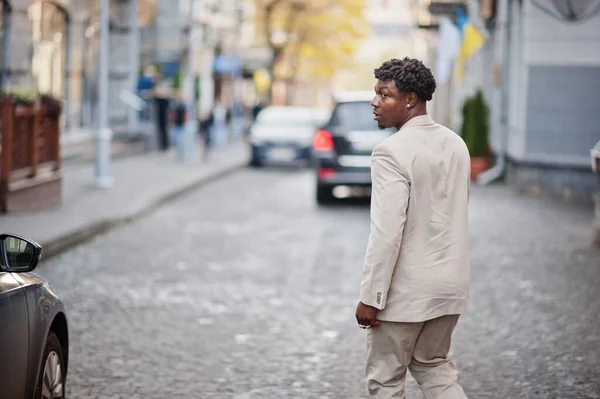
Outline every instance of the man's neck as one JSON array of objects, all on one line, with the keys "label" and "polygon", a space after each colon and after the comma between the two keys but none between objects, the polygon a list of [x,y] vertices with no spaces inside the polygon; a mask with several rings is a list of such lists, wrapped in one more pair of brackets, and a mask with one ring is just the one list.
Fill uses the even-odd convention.
[{"label": "man's neck", "polygon": [[419,116],[424,116],[428,115],[427,110],[424,104],[422,106],[420,105],[415,106],[408,114],[404,121],[399,125],[396,127],[398,131],[399,130],[407,123],[412,119]]}]

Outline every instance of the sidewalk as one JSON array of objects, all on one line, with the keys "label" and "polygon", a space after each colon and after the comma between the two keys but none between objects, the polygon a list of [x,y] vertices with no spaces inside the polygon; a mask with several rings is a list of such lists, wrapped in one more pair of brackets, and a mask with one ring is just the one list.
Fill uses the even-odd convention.
[{"label": "sidewalk", "polygon": [[[95,131],[90,128],[85,129],[73,129],[61,136],[61,156],[63,163],[78,162],[93,162],[95,158],[95,148],[96,144],[95,137]],[[154,135],[133,134],[129,134],[125,128],[114,129],[114,135],[111,141],[111,152],[113,160],[134,155],[146,153],[151,150],[149,140],[154,139]],[[150,128],[145,125],[141,127],[146,130]]]},{"label": "sidewalk", "polygon": [[63,167],[63,194],[62,204],[58,207],[32,212],[24,212],[0,214],[0,232],[11,233],[27,236],[43,246],[44,259],[82,242],[115,226],[142,216],[169,200],[212,180],[231,172],[247,164],[249,156],[247,145],[241,142],[224,149],[214,151],[205,162],[201,160],[201,148],[198,152],[199,161],[194,164],[186,164],[177,160],[173,151],[166,153],[155,152],[113,160],[110,174],[115,180],[112,188],[105,190],[94,188],[94,164],[87,162],[65,163]]}]

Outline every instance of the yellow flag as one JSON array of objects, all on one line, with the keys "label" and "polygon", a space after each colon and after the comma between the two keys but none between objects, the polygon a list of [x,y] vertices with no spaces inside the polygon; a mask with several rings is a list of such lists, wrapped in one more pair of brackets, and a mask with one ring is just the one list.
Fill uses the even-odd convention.
[{"label": "yellow flag", "polygon": [[463,39],[459,55],[456,66],[456,77],[458,81],[462,80],[464,72],[464,65],[466,61],[482,47],[485,42],[484,37],[474,25],[467,23],[464,28],[463,35]]}]

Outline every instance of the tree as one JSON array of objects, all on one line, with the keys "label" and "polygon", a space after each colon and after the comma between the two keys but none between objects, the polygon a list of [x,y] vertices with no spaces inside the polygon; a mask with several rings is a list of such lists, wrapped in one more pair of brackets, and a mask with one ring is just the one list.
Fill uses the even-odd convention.
[{"label": "tree", "polygon": [[282,80],[293,83],[298,75],[309,77],[330,78],[340,69],[350,65],[358,42],[366,35],[367,23],[363,15],[365,0],[254,0],[256,8],[256,23],[259,33],[272,53],[269,69],[274,80]]}]

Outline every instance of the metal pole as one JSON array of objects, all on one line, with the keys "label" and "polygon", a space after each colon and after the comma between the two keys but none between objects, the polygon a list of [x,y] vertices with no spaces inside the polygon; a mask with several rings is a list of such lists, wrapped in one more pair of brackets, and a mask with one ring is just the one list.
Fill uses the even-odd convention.
[{"label": "metal pole", "polygon": [[198,130],[198,125],[196,116],[196,112],[194,86],[194,70],[193,66],[194,50],[194,42],[193,38],[194,28],[194,0],[189,0],[189,22],[188,37],[186,81],[185,88],[185,99],[187,106],[187,116],[182,139],[184,140],[183,145],[183,154],[181,154],[184,162],[189,163],[193,163],[197,160],[196,151],[196,134]]},{"label": "metal pole", "polygon": [[[137,83],[139,75],[140,60],[139,62],[140,45],[139,30],[137,18],[138,6],[138,0],[130,0],[130,20],[129,24],[130,40],[130,72],[129,77],[130,81],[129,85],[130,89],[133,93],[137,93]],[[139,124],[138,123],[138,110],[133,107],[129,107],[128,120],[128,129],[130,134],[134,133],[138,133]]]},{"label": "metal pole", "polygon": [[190,13],[189,28],[189,36],[187,54],[188,52],[188,63],[187,76],[188,82],[187,93],[188,99],[190,106],[190,116],[188,119],[196,119],[195,99],[194,80],[194,65],[193,61],[194,57],[194,28],[195,26],[193,13],[195,0],[189,0]]},{"label": "metal pole", "polygon": [[100,31],[99,74],[98,93],[99,115],[98,131],[96,138],[96,161],[95,165],[96,169],[95,184],[97,188],[111,188],[113,180],[110,174],[111,148],[112,131],[108,126],[108,112],[109,70],[109,0],[101,0]]},{"label": "metal pole", "polygon": [[242,9],[240,3],[236,1],[233,9],[234,17],[236,20],[236,29],[235,34],[237,35],[233,49],[233,57],[235,61],[235,66],[231,73],[231,122],[230,130],[232,133],[231,141],[234,142],[238,140],[240,131],[237,111],[238,103],[238,95],[237,91],[238,79],[241,74],[241,62],[239,62],[240,52],[241,31],[242,19]]},{"label": "metal pole", "polygon": [[[81,54],[81,70],[80,74],[81,84],[81,102],[79,119],[79,123],[80,127],[84,127],[85,123],[85,115],[88,104],[91,99],[88,98],[87,93],[88,93],[87,86],[88,85],[87,68],[88,64],[87,59],[88,44],[89,40],[87,29],[87,27],[84,31]],[[87,17],[86,21],[84,26],[89,27],[91,18]]]},{"label": "metal pole", "polygon": [[65,21],[65,73],[64,96],[64,113],[65,129],[70,129],[70,108],[71,104],[70,97],[70,81],[71,59],[71,20],[69,14],[65,11],[61,9],[64,13]]}]

